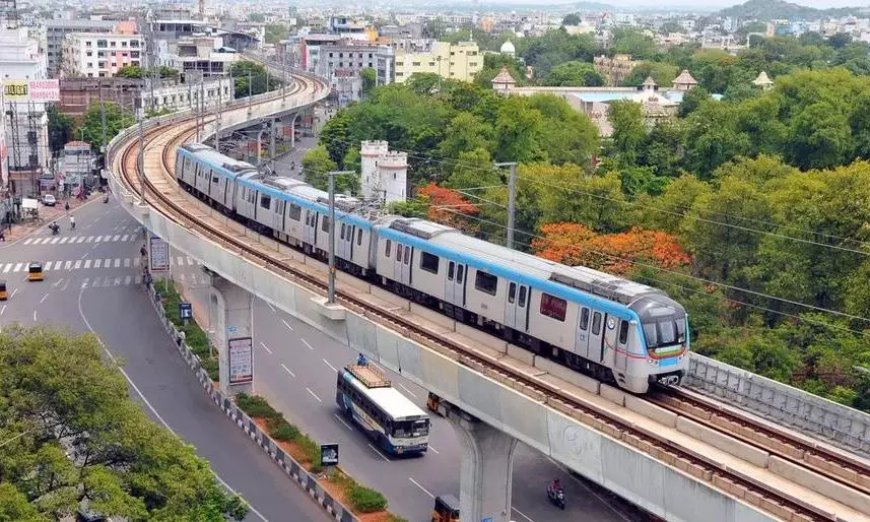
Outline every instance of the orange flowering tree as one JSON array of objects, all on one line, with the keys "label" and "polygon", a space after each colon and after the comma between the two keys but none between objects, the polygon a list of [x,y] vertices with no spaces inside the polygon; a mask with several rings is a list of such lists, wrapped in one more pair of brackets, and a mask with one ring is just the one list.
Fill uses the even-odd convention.
[{"label": "orange flowering tree", "polygon": [[598,234],[582,224],[570,223],[554,223],[540,226],[541,237],[533,240],[532,247],[537,255],[558,262],[569,265],[580,265],[618,275],[625,275],[636,262],[664,268],[674,268],[687,265],[691,262],[691,258],[679,244],[675,236],[661,231],[633,228],[626,232],[607,234]]},{"label": "orange flowering tree", "polygon": [[456,190],[439,186],[434,183],[430,183],[417,190],[418,197],[425,201],[428,206],[427,219],[462,230],[469,231],[476,230],[476,223],[465,216],[476,216],[479,212],[479,208],[468,200]]}]

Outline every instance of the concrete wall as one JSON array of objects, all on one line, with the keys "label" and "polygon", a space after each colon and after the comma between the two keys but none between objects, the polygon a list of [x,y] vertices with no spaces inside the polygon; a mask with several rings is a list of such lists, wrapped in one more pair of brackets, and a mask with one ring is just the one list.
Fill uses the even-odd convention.
[{"label": "concrete wall", "polygon": [[689,371],[685,384],[701,392],[727,401],[740,408],[753,412],[773,421],[828,440],[837,446],[857,452],[870,458],[870,415],[747,371],[692,353]]}]

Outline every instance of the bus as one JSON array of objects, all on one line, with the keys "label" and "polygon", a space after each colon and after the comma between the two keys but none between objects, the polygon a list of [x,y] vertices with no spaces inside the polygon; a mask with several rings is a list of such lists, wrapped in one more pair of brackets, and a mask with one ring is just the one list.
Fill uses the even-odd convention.
[{"label": "bus", "polygon": [[370,365],[348,365],[338,373],[336,396],[336,403],[343,413],[364,430],[369,437],[376,442],[379,447],[389,454],[397,456],[403,456],[423,454],[427,451],[430,421],[426,413],[407,398],[392,387],[391,382],[380,372]]}]

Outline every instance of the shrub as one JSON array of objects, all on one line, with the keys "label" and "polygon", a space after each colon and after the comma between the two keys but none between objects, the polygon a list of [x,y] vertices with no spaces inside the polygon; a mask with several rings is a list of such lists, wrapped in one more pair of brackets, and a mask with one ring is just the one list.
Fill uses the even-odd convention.
[{"label": "shrub", "polygon": [[206,371],[209,377],[213,381],[219,381],[219,364],[217,360],[212,358],[205,357],[201,357],[201,365]]},{"label": "shrub", "polygon": [[280,414],[272,408],[264,398],[257,396],[252,396],[244,394],[238,394],[236,397],[236,402],[239,408],[241,409],[251,417],[262,418],[270,420],[279,416]]},{"label": "shrub", "polygon": [[295,440],[300,434],[299,430],[285,421],[284,421],[275,426],[270,428],[270,435],[276,440],[288,442]]},{"label": "shrub", "polygon": [[379,492],[369,488],[355,484],[350,488],[349,495],[349,499],[353,507],[357,512],[364,513],[369,513],[384,510],[387,505],[387,499]]}]

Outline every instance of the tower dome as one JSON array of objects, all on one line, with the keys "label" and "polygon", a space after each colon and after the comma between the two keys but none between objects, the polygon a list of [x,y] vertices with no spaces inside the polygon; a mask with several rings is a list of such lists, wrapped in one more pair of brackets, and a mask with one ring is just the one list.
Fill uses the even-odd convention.
[{"label": "tower dome", "polygon": [[510,40],[506,40],[500,48],[500,53],[503,54],[513,56],[515,55],[516,51],[514,44]]}]

